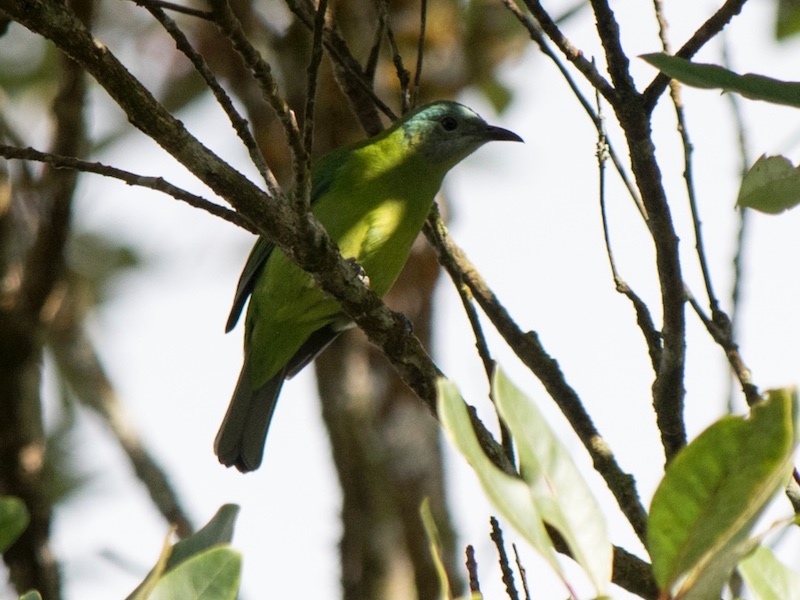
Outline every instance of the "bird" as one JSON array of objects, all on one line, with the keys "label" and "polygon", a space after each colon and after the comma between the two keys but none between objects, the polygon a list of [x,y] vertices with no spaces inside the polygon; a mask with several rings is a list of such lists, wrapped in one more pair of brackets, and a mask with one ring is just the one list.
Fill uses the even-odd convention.
[{"label": "bird", "polygon": [[[524,141],[515,132],[486,123],[475,111],[455,101],[438,101],[419,107],[376,136],[334,150],[311,163],[311,211],[337,244],[343,257],[357,264],[361,278],[380,297],[393,285],[410,254],[411,247],[422,228],[444,178],[453,167],[488,141]],[[317,287],[312,276],[293,263],[264,235],[257,239],[240,277],[225,332],[233,330],[249,298],[245,322],[243,366],[213,447],[221,464],[246,472],[255,471],[262,463],[267,434],[283,383],[304,368],[342,332],[354,325],[335,299]]]}]

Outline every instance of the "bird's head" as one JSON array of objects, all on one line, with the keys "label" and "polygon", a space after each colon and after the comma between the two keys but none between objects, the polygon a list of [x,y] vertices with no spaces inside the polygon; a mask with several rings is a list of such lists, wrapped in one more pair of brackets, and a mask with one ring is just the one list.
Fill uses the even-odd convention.
[{"label": "bird's head", "polygon": [[484,144],[491,141],[523,141],[521,137],[511,131],[489,124],[468,107],[453,101],[438,101],[421,107],[410,113],[400,121],[397,127],[403,133],[404,141],[425,157],[432,164],[447,170],[465,158]]}]

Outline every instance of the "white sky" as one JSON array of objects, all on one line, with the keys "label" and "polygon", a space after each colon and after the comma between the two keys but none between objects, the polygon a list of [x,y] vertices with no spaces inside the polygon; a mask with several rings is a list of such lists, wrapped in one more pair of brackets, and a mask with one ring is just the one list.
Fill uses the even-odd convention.
[{"label": "white sky", "polygon": [[[339,493],[309,369],[286,385],[272,426],[262,469],[246,477],[218,465],[211,446],[235,382],[241,362],[241,328],[226,336],[223,329],[235,285],[253,237],[222,221],[157,194],[93,178],[82,179],[79,220],[87,228],[113,233],[143,249],[149,267],[121,281],[116,300],[95,316],[94,333],[116,387],[148,445],[166,469],[197,525],[209,519],[223,502],[242,505],[234,545],[244,553],[243,595],[248,598],[286,597],[301,580],[308,598],[338,599]],[[597,195],[594,130],[552,66],[534,50],[503,73],[516,92],[513,107],[499,119],[477,95],[461,98],[488,120],[522,134],[527,144],[489,145],[455,169],[444,185],[455,209],[451,232],[523,328],[535,329],[585,403],[623,468],[635,475],[646,505],[660,477],[663,460],[650,402],[651,368],[629,302],[614,291],[602,242]],[[155,561],[167,530],[98,421],[89,415],[80,422],[87,438],[76,438],[77,460],[95,475],[89,488],[60,509],[55,527],[55,547],[63,562],[68,597],[83,599],[125,597]],[[800,210],[775,217],[753,215],[746,263],[747,277],[741,343],[744,358],[762,389],[798,382],[800,320],[796,319]],[[719,297],[728,309],[738,163],[728,101],[715,91],[686,90],[684,96],[695,155],[695,178],[710,265]],[[444,278],[436,296],[436,360],[492,424],[485,398],[486,385],[458,299]],[[660,321],[651,241],[625,192],[609,168],[608,202],[613,244],[621,275],[649,304]],[[693,437],[723,413],[728,385],[724,356],[687,309],[689,328],[686,410],[689,432]],[[490,508],[461,458],[448,454],[451,503],[463,545],[475,544],[486,597],[503,597],[496,557],[488,537]],[[735,69],[796,80],[797,41],[776,48],[770,41],[773,3],[751,1],[729,31]],[[591,473],[585,451],[534,377],[524,369],[486,322],[491,349],[515,382],[529,393],[571,450],[609,514],[613,541],[645,557],[599,477]],[[655,115],[656,142],[681,244],[686,281],[700,298],[703,294],[682,180],[682,162],[671,104],[662,100]],[[788,143],[800,130],[797,111],[746,101],[742,103],[754,154],[783,152],[796,161],[800,156]],[[160,174],[179,184],[203,191],[151,145],[130,137],[101,159],[146,174]],[[192,132],[244,170],[248,160],[233,136],[222,136],[224,118],[208,101],[181,115]],[[629,56],[658,50],[649,3],[616,3]],[[715,3],[680,3],[680,19],[670,10],[672,38],[676,47],[700,24]],[[522,541],[523,560],[539,597],[560,598],[566,594]],[[589,14],[568,25],[567,34],[589,54],[598,51]],[[654,76],[654,70],[637,59],[631,65],[640,88]],[[139,568],[131,574],[97,553],[102,549]],[[721,46],[714,42],[696,59],[717,63]],[[626,158],[619,134],[611,127],[618,152]],[[615,588],[614,598],[629,597]]]}]

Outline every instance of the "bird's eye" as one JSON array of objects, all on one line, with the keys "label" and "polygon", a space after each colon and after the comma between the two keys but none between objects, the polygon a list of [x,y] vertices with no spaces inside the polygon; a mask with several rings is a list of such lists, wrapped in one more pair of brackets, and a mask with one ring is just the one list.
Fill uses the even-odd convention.
[{"label": "bird's eye", "polygon": [[454,131],[458,126],[458,121],[454,117],[450,116],[445,116],[440,120],[441,126],[447,131]]}]

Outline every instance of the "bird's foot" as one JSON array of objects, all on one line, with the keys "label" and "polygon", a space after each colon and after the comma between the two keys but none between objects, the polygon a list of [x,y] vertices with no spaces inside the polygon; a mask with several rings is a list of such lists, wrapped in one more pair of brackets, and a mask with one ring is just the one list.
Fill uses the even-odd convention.
[{"label": "bird's foot", "polygon": [[370,283],[369,277],[366,272],[362,265],[359,264],[355,258],[347,258],[346,261],[353,271],[353,273],[365,286],[369,287]]}]

